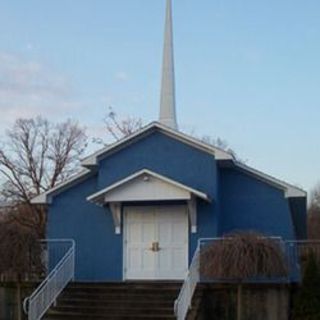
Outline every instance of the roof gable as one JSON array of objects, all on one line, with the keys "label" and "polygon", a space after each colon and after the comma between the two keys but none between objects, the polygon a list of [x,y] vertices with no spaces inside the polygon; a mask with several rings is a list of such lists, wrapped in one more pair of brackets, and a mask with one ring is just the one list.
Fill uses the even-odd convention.
[{"label": "roof gable", "polygon": [[178,131],[170,128],[164,125],[157,122],[153,122],[139,130],[131,135],[124,138],[98,151],[86,158],[82,162],[83,167],[89,167],[96,166],[99,160],[105,158],[110,154],[133,143],[142,138],[157,131],[162,133],[168,136],[181,142],[208,153],[213,155],[216,160],[234,160],[233,156],[229,153],[221,149],[208,144],[201,141]]}]

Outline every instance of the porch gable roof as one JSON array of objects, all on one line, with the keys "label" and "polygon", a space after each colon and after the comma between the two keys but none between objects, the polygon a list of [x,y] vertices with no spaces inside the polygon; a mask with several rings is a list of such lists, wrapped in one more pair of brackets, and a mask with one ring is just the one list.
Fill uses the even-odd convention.
[{"label": "porch gable roof", "polygon": [[211,201],[208,195],[200,191],[183,184],[164,176],[147,169],[143,169],[91,195],[87,197],[88,201],[101,205],[112,202],[148,201],[180,200],[190,200],[193,195],[207,201]]}]

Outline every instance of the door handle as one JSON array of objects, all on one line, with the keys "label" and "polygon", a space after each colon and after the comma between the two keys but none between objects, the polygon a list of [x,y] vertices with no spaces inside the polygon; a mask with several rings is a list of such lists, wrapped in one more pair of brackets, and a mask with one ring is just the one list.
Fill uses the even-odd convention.
[{"label": "door handle", "polygon": [[150,250],[154,252],[156,252],[160,251],[160,249],[159,242],[152,242],[152,244]]}]

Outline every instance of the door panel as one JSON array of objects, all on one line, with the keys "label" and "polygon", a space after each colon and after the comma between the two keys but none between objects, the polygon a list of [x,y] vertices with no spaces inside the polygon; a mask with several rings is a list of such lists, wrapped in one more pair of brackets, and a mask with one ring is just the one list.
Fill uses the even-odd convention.
[{"label": "door panel", "polygon": [[[125,241],[124,250],[125,278],[128,279],[183,279],[187,271],[188,263],[188,223],[186,206],[160,206],[158,207],[135,207],[127,208],[125,220]],[[153,241],[159,243],[159,251],[151,251]]]},{"label": "door panel", "polygon": [[136,210],[130,210],[126,218],[126,232],[125,249],[126,251],[124,259],[126,264],[126,278],[131,279],[137,278],[138,279],[154,279],[155,261],[152,252],[149,250],[150,244],[153,240],[155,236],[154,214],[146,212],[144,209],[137,208]]},{"label": "door panel", "polygon": [[188,229],[186,208],[183,206],[173,206],[171,207],[161,207],[157,209],[157,214],[156,214],[158,230],[158,236],[161,249],[158,255],[159,264],[158,275],[158,279],[180,279],[184,278],[187,271],[188,245]]}]

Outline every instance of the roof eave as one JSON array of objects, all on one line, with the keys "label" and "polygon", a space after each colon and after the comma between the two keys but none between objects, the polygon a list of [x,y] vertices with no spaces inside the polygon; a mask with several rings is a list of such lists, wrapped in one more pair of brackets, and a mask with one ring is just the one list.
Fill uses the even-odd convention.
[{"label": "roof eave", "polygon": [[233,161],[233,164],[237,167],[245,171],[246,171],[269,184],[274,186],[284,191],[284,195],[286,198],[303,197],[307,197],[307,192],[304,190],[288,183],[284,181],[278,179],[262,172],[249,166],[238,161]]},{"label": "roof eave", "polygon": [[47,193],[43,193],[37,196],[32,199],[31,200],[31,204],[39,205],[40,204],[47,204],[49,203],[47,195]]},{"label": "roof eave", "polygon": [[67,180],[59,184],[51,189],[40,194],[31,199],[31,204],[50,204],[52,199],[52,196],[57,194],[61,192],[79,181],[80,181],[89,175],[94,174],[95,171],[87,169],[86,169],[71,177]]}]

